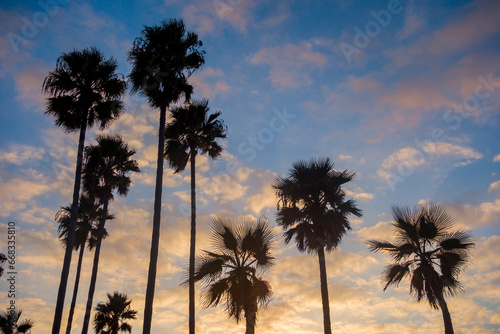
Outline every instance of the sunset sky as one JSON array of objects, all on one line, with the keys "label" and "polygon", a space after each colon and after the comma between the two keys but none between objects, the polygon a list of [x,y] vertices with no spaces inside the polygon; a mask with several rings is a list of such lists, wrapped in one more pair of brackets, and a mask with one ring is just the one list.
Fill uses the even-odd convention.
[{"label": "sunset sky", "polygon": [[[197,170],[198,218],[198,251],[210,248],[210,215],[267,217],[277,234],[273,249],[277,264],[263,278],[270,281],[275,297],[258,315],[257,333],[323,333],[322,312],[317,256],[297,252],[294,244],[285,245],[276,220],[276,199],[271,185],[277,176],[286,174],[296,160],[330,156],[336,169],[356,172],[356,178],[346,186],[346,192],[364,212],[361,218],[351,217],[352,230],[326,259],[333,333],[443,333],[442,313],[410,299],[408,283],[383,291],[380,275],[390,258],[367,251],[366,239],[393,239],[390,212],[391,205],[411,206],[428,202],[440,203],[452,216],[458,229],[471,229],[476,241],[474,256],[460,278],[466,292],[447,299],[457,333],[500,333],[500,42],[500,0],[459,1],[378,1],[148,0],[131,2],[44,0],[0,3],[0,252],[6,252],[8,221],[17,224],[17,306],[23,309],[23,315],[36,321],[33,333],[50,333],[64,253],[53,217],[61,206],[70,205],[76,160],[77,134],[67,134],[44,113],[46,96],[41,95],[41,85],[61,53],[93,45],[119,62],[118,72],[127,76],[131,68],[126,55],[144,25],[159,24],[163,19],[183,18],[189,30],[197,31],[206,51],[205,65],[191,77],[196,99],[209,98],[212,111],[221,110],[228,132],[223,155],[214,162],[199,156]],[[122,291],[132,299],[132,308],[138,311],[138,320],[132,321],[133,333],[141,333],[151,237],[159,111],[150,108],[144,98],[127,93],[124,98],[126,111],[105,133],[121,134],[135,151],[142,173],[132,176],[133,184],[126,199],[117,197],[109,206],[116,219],[107,224],[109,235],[102,247],[95,301],[105,300],[107,292]],[[176,174],[166,167],[164,177],[161,238],[152,333],[187,333],[188,289],[179,286],[187,268],[189,248],[189,171]],[[244,333],[244,322],[238,325],[220,308],[205,309],[197,303],[198,334]],[[74,334],[81,330],[93,256],[86,253],[73,330]],[[74,252],[62,328],[65,328],[78,254]],[[3,276],[0,280],[0,306],[6,309],[8,284]],[[86,144],[95,143],[96,128],[87,133]]]}]

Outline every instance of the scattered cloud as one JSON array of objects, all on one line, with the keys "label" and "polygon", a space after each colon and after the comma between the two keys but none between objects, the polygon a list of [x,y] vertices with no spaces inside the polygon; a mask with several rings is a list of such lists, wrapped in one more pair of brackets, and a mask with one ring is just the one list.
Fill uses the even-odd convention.
[{"label": "scattered cloud", "polygon": [[24,145],[11,145],[8,151],[4,151],[0,150],[0,161],[1,161],[17,165],[22,165],[29,161],[36,161],[41,159],[45,153],[45,149],[43,147],[39,147]]},{"label": "scattered cloud", "polygon": [[313,80],[311,74],[312,71],[321,69],[325,67],[327,63],[326,57],[321,53],[315,51],[304,42],[298,45],[294,44],[287,44],[283,46],[270,47],[266,47],[260,50],[252,56],[250,63],[259,65],[264,64],[270,67],[270,80],[273,85],[284,88],[290,88],[294,89],[303,86],[312,84]]},{"label": "scattered cloud", "polygon": [[219,95],[227,94],[231,89],[231,87],[224,79],[225,76],[221,69],[214,69],[210,67],[206,67],[203,71],[195,73],[191,77],[192,83],[195,88],[195,92],[204,98],[213,99]]}]

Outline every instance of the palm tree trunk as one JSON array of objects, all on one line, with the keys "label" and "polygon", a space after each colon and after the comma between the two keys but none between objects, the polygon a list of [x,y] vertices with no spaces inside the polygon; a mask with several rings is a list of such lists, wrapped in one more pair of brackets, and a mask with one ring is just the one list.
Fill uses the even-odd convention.
[{"label": "palm tree trunk", "polygon": [[167,104],[160,107],[160,115],[159,134],[158,145],[157,168],[156,175],[155,198],[154,204],[153,227],[148,276],[147,286],[145,300],[144,318],[143,327],[143,334],[150,334],[151,328],[154,295],[158,256],[160,232],[161,209],[163,174],[165,132],[166,114]]},{"label": "palm tree trunk", "polygon": [[86,113],[80,129],[79,142],[77,155],[77,159],[72,206],[67,238],[66,247],[58,292],[52,330],[52,334],[59,334],[60,330],[63,312],[65,296],[71,263],[71,260],[74,243],[74,238],[76,226],[76,221],[78,214],[78,207],[83,159],[83,153],[85,137],[87,125],[87,113]]},{"label": "palm tree trunk", "polygon": [[67,326],[66,329],[66,334],[70,334],[71,330],[72,322],[74,314],[74,309],[75,309],[78,291],[80,277],[83,257],[85,248],[85,244],[84,244],[80,246],[80,250],[77,268],[73,293],[70,309],[69,313]]},{"label": "palm tree trunk", "polygon": [[438,298],[438,302],[442,312],[445,330],[445,334],[454,334],[454,333],[451,316],[446,303],[443,296],[439,296]]},{"label": "palm tree trunk", "polygon": [[254,305],[252,310],[245,311],[246,325],[246,329],[245,334],[254,334],[255,332],[256,319],[257,307],[258,306]]},{"label": "palm tree trunk", "polygon": [[[85,313],[83,326],[82,330],[82,334],[87,334],[89,326],[94,294],[96,285],[98,268],[100,252],[102,241],[104,235],[106,218],[103,216],[100,221],[98,228],[93,265],[90,283]],[[108,200],[104,200],[103,211],[106,214],[108,211]]]},{"label": "palm tree trunk", "polygon": [[324,329],[324,334],[331,334],[331,330],[330,311],[329,304],[328,287],[327,280],[326,265],[324,249],[322,246],[319,246],[318,251],[319,262],[320,272],[320,278],[322,301],[323,307]]},{"label": "palm tree trunk", "polygon": [[189,334],[195,334],[195,286],[194,282],[195,260],[196,227],[196,200],[195,177],[195,164],[196,150],[192,147],[190,148],[191,180],[191,228],[190,247],[189,270]]}]

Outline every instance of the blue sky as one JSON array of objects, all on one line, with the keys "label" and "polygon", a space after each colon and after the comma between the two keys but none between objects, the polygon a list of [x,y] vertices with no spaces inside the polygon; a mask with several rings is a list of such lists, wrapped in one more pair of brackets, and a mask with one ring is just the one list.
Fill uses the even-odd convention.
[{"label": "blue sky", "polygon": [[[119,62],[118,72],[127,75],[131,69],[126,55],[144,25],[152,25],[169,18],[183,18],[189,30],[197,31],[206,51],[205,66],[191,77],[196,98],[209,98],[212,110],[220,110],[229,131],[223,156],[216,161],[200,158],[197,166],[199,249],[209,249],[210,214],[233,217],[265,215],[276,229],[276,268],[265,274],[274,288],[274,299],[259,317],[258,332],[322,333],[321,304],[317,259],[284,244],[275,222],[276,202],[270,183],[279,175],[284,175],[296,160],[330,156],[339,170],[355,171],[358,177],[345,188],[364,212],[362,219],[351,219],[352,230],[327,260],[332,320],[335,333],[442,333],[441,314],[424,304],[409,300],[407,283],[382,293],[380,274],[389,258],[368,252],[363,241],[372,238],[391,239],[390,212],[391,205],[414,205],[430,201],[442,204],[454,218],[457,228],[471,229],[476,239],[475,256],[461,278],[466,292],[448,300],[457,333],[497,333],[500,329],[500,259],[500,149],[499,145],[500,71],[500,3],[496,1],[252,1],[248,0],[107,2],[28,1],[0,5],[0,201],[0,229],[4,238],[8,221],[16,221],[18,240],[18,304],[36,323],[36,333],[49,333],[63,256],[54,216],[59,207],[70,203],[77,144],[76,134],[66,134],[45,114],[41,84],[61,53],[93,45]],[[140,319],[133,322],[133,333],[140,333],[151,231],[158,110],[152,110],[141,97],[128,94],[124,97],[127,112],[105,132],[120,133],[136,152],[143,173],[133,176],[134,184],[126,198],[116,198],[109,209],[117,218],[107,226],[111,237],[104,241],[95,300],[104,300],[106,292],[118,290],[129,294]],[[185,333],[187,326],[187,289],[178,286],[188,259],[189,173],[174,174],[166,168],[163,199],[162,234],[153,333]],[[198,333],[243,332],[221,309],[204,309],[198,304]],[[92,257],[87,253],[74,326],[76,332],[81,326]],[[86,144],[93,143],[97,130],[88,132]],[[0,291],[6,291],[7,282],[0,280]],[[70,276],[68,296],[75,277]],[[1,300],[7,300],[6,292],[0,292]]]}]

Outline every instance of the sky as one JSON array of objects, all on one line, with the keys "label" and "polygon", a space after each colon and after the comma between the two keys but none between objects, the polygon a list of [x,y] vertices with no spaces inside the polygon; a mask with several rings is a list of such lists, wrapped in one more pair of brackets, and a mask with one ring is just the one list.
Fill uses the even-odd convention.
[{"label": "sky", "polygon": [[[45,99],[40,86],[62,52],[94,46],[118,62],[118,73],[127,76],[131,68],[126,55],[145,24],[153,25],[170,18],[183,18],[188,30],[197,31],[206,52],[205,65],[191,77],[196,99],[209,98],[211,111],[221,110],[228,132],[222,156],[213,162],[200,156],[197,163],[198,228],[197,251],[210,248],[210,216],[240,218],[266,216],[277,235],[272,249],[277,264],[262,276],[270,282],[274,293],[271,303],[258,314],[257,333],[322,333],[323,327],[317,256],[297,252],[294,243],[286,245],[276,221],[276,199],[271,185],[278,176],[284,176],[295,161],[328,156],[338,170],[354,171],[357,177],[344,188],[363,211],[362,218],[350,217],[351,229],[338,248],[326,257],[333,333],[443,333],[442,313],[410,299],[408,282],[383,291],[380,275],[390,258],[367,251],[366,239],[392,240],[391,205],[410,206],[430,202],[441,204],[454,219],[456,229],[471,229],[476,244],[471,261],[460,276],[465,291],[447,300],[457,333],[498,333],[500,329],[500,82],[500,2],[492,0],[458,1],[267,1],[259,0],[85,1],[43,0],[0,3],[0,252],[6,252],[9,221],[16,224],[16,306],[35,322],[34,333],[50,333],[64,251],[58,237],[54,213],[71,202],[78,134],[67,134],[45,113]],[[128,93],[124,96],[126,111],[105,133],[120,134],[135,151],[142,173],[132,176],[133,184],[126,198],[117,197],[109,206],[116,219],[107,224],[109,235],[102,246],[95,301],[105,300],[107,292],[119,291],[128,294],[139,318],[131,322],[133,333],[141,333],[151,237],[159,111],[150,108],[144,98]],[[189,246],[189,171],[176,174],[166,167],[164,175],[161,236],[152,333],[187,333],[188,289],[179,285],[187,269]],[[197,333],[243,333],[245,323],[236,324],[221,307],[205,309],[197,303]],[[93,255],[86,252],[73,329],[74,333],[81,329]],[[62,325],[65,329],[78,255],[74,252]],[[3,309],[9,304],[7,277],[0,278],[0,300]],[[100,131],[88,131],[85,144],[92,144]]]}]

